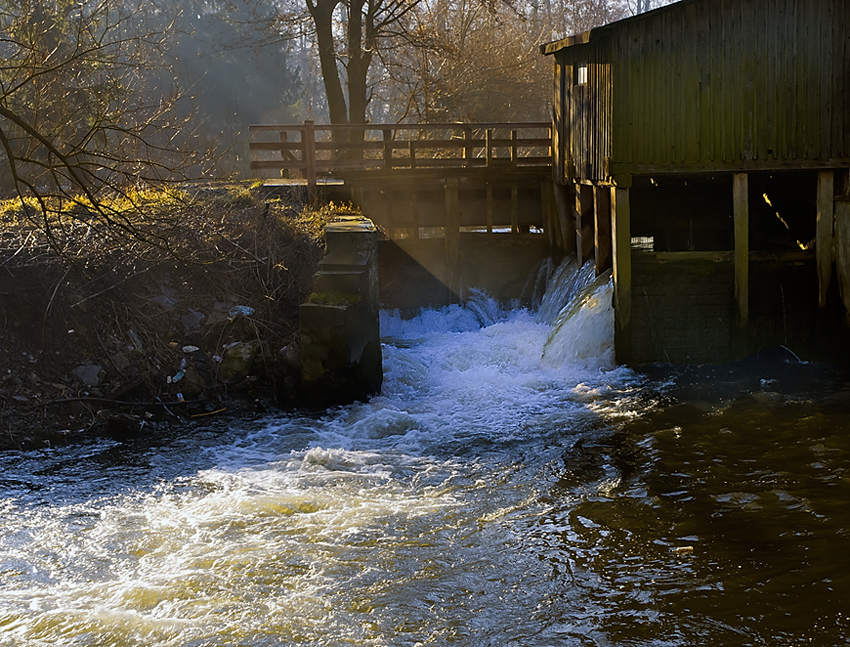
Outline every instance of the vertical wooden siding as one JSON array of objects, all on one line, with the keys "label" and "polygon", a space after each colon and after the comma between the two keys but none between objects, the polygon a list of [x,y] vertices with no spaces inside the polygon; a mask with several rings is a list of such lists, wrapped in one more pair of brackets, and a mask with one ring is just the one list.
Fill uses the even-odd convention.
[{"label": "vertical wooden siding", "polygon": [[611,155],[611,121],[612,97],[611,66],[605,61],[605,52],[597,48],[589,51],[590,59],[580,61],[587,64],[587,84],[576,84],[574,64],[562,66],[570,72],[566,77],[565,101],[568,108],[569,152],[567,156],[574,166],[574,177],[580,180],[597,180],[607,176],[609,159]]},{"label": "vertical wooden siding", "polygon": [[704,0],[692,1],[606,27],[586,45],[566,49],[558,53],[561,65],[568,69],[573,61],[588,60],[588,85],[576,87],[567,75],[565,98],[570,125],[570,144],[578,178],[605,181],[611,172],[699,171],[848,165],[850,159],[850,4],[847,0]]}]

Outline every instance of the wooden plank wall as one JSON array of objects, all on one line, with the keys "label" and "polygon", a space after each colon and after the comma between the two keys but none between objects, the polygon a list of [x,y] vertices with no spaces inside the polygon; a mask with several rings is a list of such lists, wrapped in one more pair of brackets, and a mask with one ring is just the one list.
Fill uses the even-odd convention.
[{"label": "wooden plank wall", "polygon": [[570,85],[567,75],[566,105],[570,107],[572,153],[578,178],[605,181],[610,173],[739,170],[840,167],[850,165],[850,2],[846,0],[687,0],[676,5],[603,28],[589,44],[568,48],[558,53],[559,63],[567,68],[575,61],[588,60],[589,83],[586,88]]}]

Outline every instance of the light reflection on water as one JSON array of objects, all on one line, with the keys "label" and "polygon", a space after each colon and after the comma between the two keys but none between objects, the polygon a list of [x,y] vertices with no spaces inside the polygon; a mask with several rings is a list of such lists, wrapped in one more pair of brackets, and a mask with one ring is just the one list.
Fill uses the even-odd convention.
[{"label": "light reflection on water", "polygon": [[551,329],[526,312],[496,313],[488,303],[473,310],[450,309],[405,323],[386,314],[385,390],[371,402],[307,416],[252,421],[231,430],[208,427],[156,437],[0,456],[0,643],[19,646],[58,645],[727,645],[844,644],[849,639],[845,605],[850,589],[847,377],[822,367],[776,363],[698,370],[663,368],[645,376],[588,362],[553,368],[540,360]]}]

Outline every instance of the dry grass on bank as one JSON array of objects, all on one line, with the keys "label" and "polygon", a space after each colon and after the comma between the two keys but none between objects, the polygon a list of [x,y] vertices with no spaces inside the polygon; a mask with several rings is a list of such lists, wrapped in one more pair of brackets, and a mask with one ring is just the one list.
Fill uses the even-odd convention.
[{"label": "dry grass on bank", "polygon": [[[282,398],[287,371],[281,350],[293,340],[297,327],[297,306],[305,300],[323,248],[322,227],[336,212],[333,207],[311,211],[295,200],[263,198],[258,187],[245,185],[207,186],[132,195],[109,204],[109,220],[79,204],[46,224],[18,201],[0,204],[0,381],[0,446],[33,445],[57,432],[73,436],[97,428],[100,411],[112,401],[169,402],[191,388],[196,414],[222,409],[233,396]],[[216,374],[223,349],[249,341],[261,348],[257,368],[245,383],[223,383]],[[198,386],[170,381],[188,361]],[[101,368],[88,383],[80,377],[83,366]],[[74,408],[55,404],[70,399],[78,399]],[[187,356],[186,347],[199,350]]]}]

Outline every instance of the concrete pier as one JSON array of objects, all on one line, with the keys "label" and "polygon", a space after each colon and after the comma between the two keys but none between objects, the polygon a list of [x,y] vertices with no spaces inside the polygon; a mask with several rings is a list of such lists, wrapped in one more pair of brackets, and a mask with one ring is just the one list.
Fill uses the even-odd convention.
[{"label": "concrete pier", "polygon": [[348,217],[329,223],[325,230],[327,253],[314,277],[312,293],[306,303],[300,306],[300,333],[302,360],[302,384],[305,401],[315,406],[325,406],[363,400],[380,391],[383,375],[379,323],[379,303],[377,257],[377,230],[370,220],[360,217]]}]

